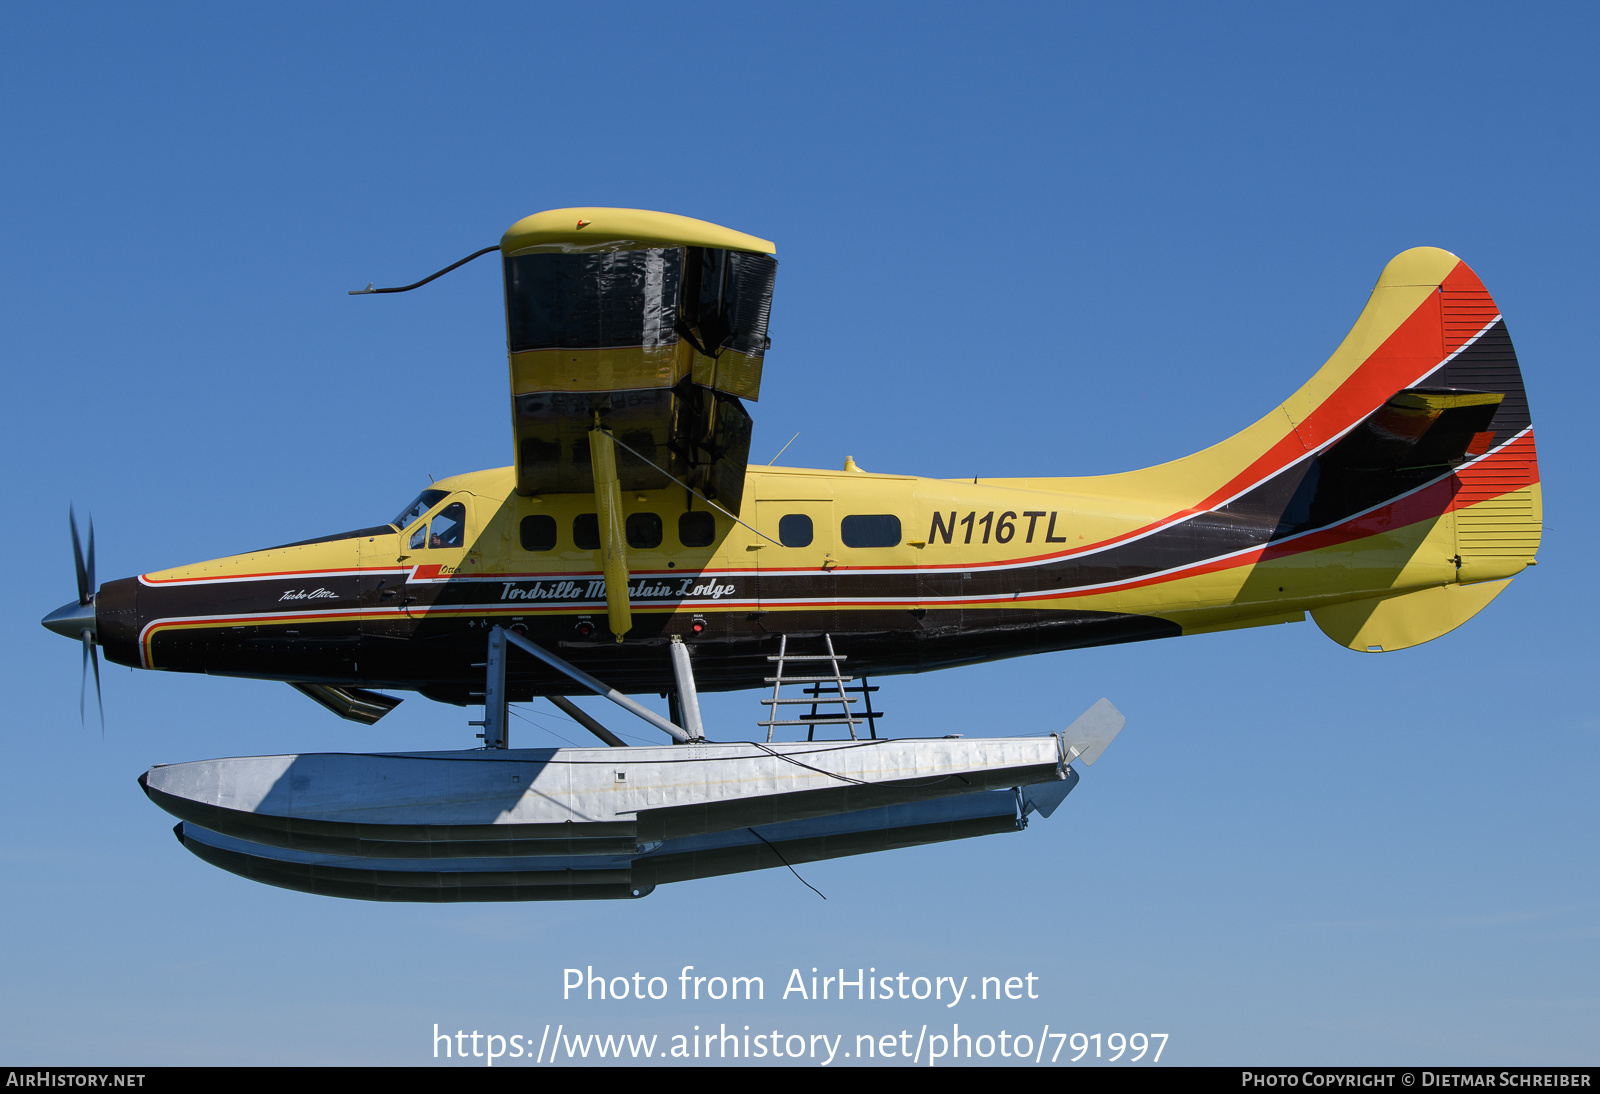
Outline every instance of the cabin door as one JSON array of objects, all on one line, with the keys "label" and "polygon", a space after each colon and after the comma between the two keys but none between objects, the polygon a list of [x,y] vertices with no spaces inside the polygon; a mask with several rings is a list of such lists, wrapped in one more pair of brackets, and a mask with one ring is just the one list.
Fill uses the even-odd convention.
[{"label": "cabin door", "polygon": [[818,496],[830,492],[825,482],[822,486],[786,491],[810,496],[757,499],[755,525],[768,539],[757,539],[758,593],[765,628],[772,633],[831,633],[837,626],[836,592],[838,583],[832,571],[837,567],[836,524],[831,497]]},{"label": "cabin door", "polygon": [[405,572],[411,561],[400,558],[405,552],[402,535],[392,532],[359,538],[359,557],[361,592],[360,630],[363,638],[363,653],[374,671],[393,670],[392,660],[401,645],[397,640],[405,630],[400,625],[405,598],[409,595]]}]

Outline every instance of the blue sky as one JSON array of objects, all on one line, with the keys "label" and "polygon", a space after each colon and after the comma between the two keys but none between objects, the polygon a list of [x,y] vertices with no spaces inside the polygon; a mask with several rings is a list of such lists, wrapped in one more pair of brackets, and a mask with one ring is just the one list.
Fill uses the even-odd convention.
[{"label": "blue sky", "polygon": [[[432,1026],[534,1034],[548,1022],[613,1033],[756,1021],[796,1032],[892,1032],[951,1019],[920,1004],[590,1005],[559,999],[565,966],[676,976],[683,964],[783,982],[794,967],[1040,976],[1040,997],[969,1015],[975,1027],[1166,1032],[1171,1063],[1595,1063],[1600,915],[1592,777],[1600,752],[1592,670],[1592,455],[1596,15],[1587,5],[684,5],[480,6],[10,7],[0,39],[2,429],[17,526],[3,552],[20,585],[3,606],[8,758],[0,783],[0,1058],[53,1063],[425,1063]],[[1546,488],[1542,562],[1464,629],[1419,649],[1369,658],[1335,647],[1310,624],[1063,654],[878,682],[897,735],[1047,733],[1107,695],[1129,726],[1054,817],[1020,834],[805,867],[825,903],[780,870],[663,888],[641,903],[426,907],[335,901],[254,885],[184,853],[133,780],[153,762],[294,751],[468,747],[467,713],[414,699],[371,730],[337,721],[282,685],[107,670],[107,734],[77,724],[78,652],[36,622],[74,593],[65,509],[94,512],[102,580],[385,519],[434,476],[510,462],[497,271],[480,262],[410,296],[350,299],[346,289],[410,281],[482,246],[535,210],[591,203],[678,211],[776,240],[781,267],[752,455],[763,461],[798,431],[784,463],[946,476],[1105,473],[1175,458],[1244,427],[1298,386],[1339,342],[1389,257],[1419,243],[1452,249],[1476,269],[1501,305],[1524,366]],[[711,697],[708,724],[742,736],[763,710],[750,693]]]}]

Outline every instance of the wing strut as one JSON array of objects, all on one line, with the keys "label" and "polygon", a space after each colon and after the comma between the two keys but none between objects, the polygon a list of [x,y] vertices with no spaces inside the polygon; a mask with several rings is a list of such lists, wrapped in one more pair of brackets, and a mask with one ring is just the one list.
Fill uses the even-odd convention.
[{"label": "wing strut", "polygon": [[601,544],[609,626],[617,642],[622,642],[631,625],[623,509],[614,448],[611,435],[600,426],[598,411],[589,434],[592,473]]}]

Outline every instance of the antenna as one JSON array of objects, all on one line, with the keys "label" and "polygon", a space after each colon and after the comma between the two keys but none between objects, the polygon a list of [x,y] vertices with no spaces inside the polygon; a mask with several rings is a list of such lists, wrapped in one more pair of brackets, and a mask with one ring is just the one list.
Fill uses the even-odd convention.
[{"label": "antenna", "polygon": [[424,285],[479,257],[499,249],[499,243],[478,251],[410,285],[398,287],[374,288],[371,282],[365,289],[348,291],[348,295],[382,294],[406,292]]},{"label": "antenna", "polygon": [[798,437],[801,433],[797,432],[778,452],[769,463],[771,467],[776,461]]}]

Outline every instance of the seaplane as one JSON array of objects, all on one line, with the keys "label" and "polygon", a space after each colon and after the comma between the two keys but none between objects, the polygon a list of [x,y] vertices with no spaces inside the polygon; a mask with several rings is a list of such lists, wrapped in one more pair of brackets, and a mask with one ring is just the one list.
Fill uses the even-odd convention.
[{"label": "seaplane", "polygon": [[[770,241],[685,216],[620,208],[567,208],[519,219],[492,245],[412,285],[356,290],[352,296],[410,291],[490,252],[503,263],[513,464],[434,481],[385,523],[96,584],[92,525],[85,555],[72,520],[78,596],[42,622],[80,644],[99,691],[99,654],[122,666],[283,682],[345,719],[375,724],[408,694],[483,711],[479,747],[422,753],[334,753],[216,759],[151,767],[139,780],[152,802],[178,817],[177,838],[200,859],[261,882],[337,897],[415,901],[638,898],[667,883],[1026,828],[1030,815],[1049,816],[1124,724],[1108,700],[1045,737],[882,737],[870,679],[1030,654],[1313,620],[1335,643],[1360,653],[1390,653],[1441,637],[1475,616],[1536,558],[1543,516],[1535,444],[1521,371],[1501,313],[1476,273],[1449,251],[1419,246],[1389,261],[1349,335],[1300,389],[1245,430],[1187,458],[1120,474],[946,480],[866,470],[847,457],[839,471],[751,464],[751,403],[759,398],[777,261]],[[548,701],[599,738],[595,748],[512,748],[507,704]],[[699,692],[756,689],[767,712],[751,732],[703,725]],[[632,746],[571,698],[594,694],[666,740]],[[634,696],[664,695],[665,714]]]}]

